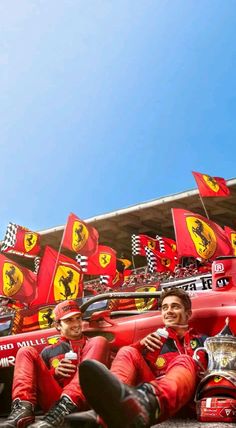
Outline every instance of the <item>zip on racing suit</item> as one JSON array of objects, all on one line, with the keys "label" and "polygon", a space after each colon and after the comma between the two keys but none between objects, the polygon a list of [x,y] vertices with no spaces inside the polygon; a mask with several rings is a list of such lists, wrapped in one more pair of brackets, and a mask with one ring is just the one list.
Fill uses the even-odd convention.
[{"label": "zip on racing suit", "polygon": [[[159,421],[166,419],[176,413],[185,405],[193,399],[199,375],[199,371],[197,363],[192,358],[195,348],[202,347],[207,336],[200,335],[192,329],[187,331],[181,340],[174,329],[166,328],[169,334],[168,338],[160,350],[149,353],[139,341],[130,346],[124,346],[118,352],[111,365],[111,372],[119,378],[122,382],[131,386],[135,386],[145,382],[151,383],[155,390],[157,398],[159,402],[161,413]],[[202,364],[206,364],[202,354],[203,361]]]},{"label": "zip on racing suit", "polygon": [[31,402],[34,405],[39,404],[44,412],[48,411],[51,406],[62,396],[68,396],[80,411],[88,408],[79,384],[77,369],[70,377],[59,377],[55,375],[55,370],[59,363],[70,349],[77,353],[78,357],[78,364],[87,359],[94,359],[108,365],[109,361],[109,343],[105,338],[100,336],[89,339],[85,336],[78,340],[71,340],[61,337],[57,343],[44,348],[40,355],[34,347],[24,347],[18,350],[16,357],[12,393],[13,401],[17,398]]}]

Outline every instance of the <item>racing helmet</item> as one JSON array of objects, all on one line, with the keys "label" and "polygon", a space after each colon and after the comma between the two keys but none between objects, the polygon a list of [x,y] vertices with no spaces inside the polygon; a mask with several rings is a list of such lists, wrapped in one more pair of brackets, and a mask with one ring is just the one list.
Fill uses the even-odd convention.
[{"label": "racing helmet", "polygon": [[196,408],[198,420],[202,422],[236,422],[236,377],[234,373],[222,373],[217,371],[211,373],[203,378],[198,387],[196,393]]}]

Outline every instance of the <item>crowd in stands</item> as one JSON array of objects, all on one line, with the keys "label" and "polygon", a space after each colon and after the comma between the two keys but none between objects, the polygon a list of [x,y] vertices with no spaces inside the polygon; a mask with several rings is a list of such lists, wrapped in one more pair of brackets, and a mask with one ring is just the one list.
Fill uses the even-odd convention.
[{"label": "crowd in stands", "polygon": [[90,281],[84,282],[84,291],[86,296],[90,294],[94,295],[103,293],[119,291],[125,291],[123,290],[135,287],[142,287],[146,285],[152,285],[159,289],[162,282],[165,282],[184,279],[204,274],[211,273],[211,263],[202,263],[198,260],[192,257],[183,259],[181,264],[178,264],[175,268],[174,272],[169,271],[163,272],[154,272],[152,273],[148,272],[148,268],[146,266],[135,269],[132,270],[131,275],[124,280],[123,284],[119,285],[119,287],[114,287],[112,288],[103,284],[101,284],[99,278]]}]

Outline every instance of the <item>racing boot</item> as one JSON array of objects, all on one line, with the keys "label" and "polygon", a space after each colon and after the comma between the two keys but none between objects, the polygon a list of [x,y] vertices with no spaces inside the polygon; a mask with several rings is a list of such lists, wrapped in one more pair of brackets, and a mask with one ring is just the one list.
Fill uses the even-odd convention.
[{"label": "racing boot", "polygon": [[73,412],[77,409],[76,405],[72,402],[70,398],[66,396],[62,396],[48,412],[44,416],[40,421],[36,421],[36,422],[30,425],[30,428],[46,428],[59,427],[63,425],[63,427],[66,426],[65,420],[65,416],[68,415]]},{"label": "racing boot", "polygon": [[80,364],[79,370],[80,376],[80,384],[83,392],[88,402],[91,406],[102,418],[109,428],[145,428],[149,427],[157,422],[160,412],[160,408],[153,388],[151,384],[145,383],[135,388],[125,385],[102,364],[93,360],[86,360]]},{"label": "racing boot", "polygon": [[35,419],[34,412],[34,408],[33,404],[27,401],[24,401],[17,398],[12,403],[11,412],[7,419],[5,421],[1,422],[0,423],[0,428],[24,428],[30,425]]}]

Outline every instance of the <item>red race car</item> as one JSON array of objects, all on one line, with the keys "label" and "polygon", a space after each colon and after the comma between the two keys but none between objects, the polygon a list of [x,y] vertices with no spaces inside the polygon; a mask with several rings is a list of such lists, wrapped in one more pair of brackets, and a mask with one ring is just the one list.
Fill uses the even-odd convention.
[{"label": "red race car", "polygon": [[[81,308],[83,315],[83,331],[89,337],[101,335],[107,338],[111,345],[112,352],[116,353],[120,347],[136,341],[153,331],[162,326],[161,316],[157,306],[161,291],[143,291],[136,292],[113,292],[95,296],[82,303]],[[1,307],[0,318],[0,410],[1,414],[9,412],[11,400],[11,384],[15,358],[18,349],[24,346],[34,346],[40,351],[47,345],[57,342],[58,337],[57,329],[44,327],[50,326],[53,321],[50,310],[46,307],[41,309],[41,313],[33,313],[26,309],[15,307],[14,302],[9,302],[7,308]],[[226,318],[229,317],[231,330],[236,334],[236,257],[221,257],[212,264],[212,286],[204,286],[202,290],[197,289],[193,291],[187,287],[191,280],[181,280],[163,283],[162,288],[177,286],[189,289],[192,299],[193,315],[191,319],[191,326],[195,327],[198,331],[212,336],[217,334],[224,326]],[[134,301],[136,309],[122,310],[112,310],[119,306],[109,303],[117,301],[122,302],[126,299]],[[203,275],[203,283],[209,280]],[[192,284],[196,281],[192,279]],[[37,326],[37,330],[33,329]]]}]

